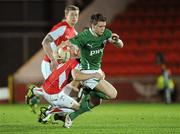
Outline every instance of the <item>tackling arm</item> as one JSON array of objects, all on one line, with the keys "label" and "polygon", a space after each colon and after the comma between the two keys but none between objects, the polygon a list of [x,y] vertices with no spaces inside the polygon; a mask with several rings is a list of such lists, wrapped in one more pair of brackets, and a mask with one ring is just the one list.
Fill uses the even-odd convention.
[{"label": "tackling arm", "polygon": [[97,73],[87,74],[83,73],[80,71],[76,69],[73,69],[71,72],[73,79],[77,81],[82,81],[93,78],[102,79],[104,79],[104,74],[102,74],[95,72]]},{"label": "tackling arm", "polygon": [[74,80],[72,81],[68,84],[66,86],[72,89],[74,90],[72,91],[78,92],[79,90],[80,81],[76,81]]}]

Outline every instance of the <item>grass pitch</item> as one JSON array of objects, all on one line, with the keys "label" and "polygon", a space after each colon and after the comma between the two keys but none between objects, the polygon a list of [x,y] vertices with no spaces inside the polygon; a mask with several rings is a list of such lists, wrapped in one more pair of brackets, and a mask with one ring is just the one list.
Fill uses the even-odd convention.
[{"label": "grass pitch", "polygon": [[130,104],[125,104],[117,103],[115,104],[104,104],[81,116],[75,120],[72,128],[68,129],[62,128],[63,123],[55,124],[41,124],[37,122],[37,116],[30,112],[29,106],[24,105],[0,105],[0,134],[60,134],[180,134],[180,104],[174,104],[170,105],[162,104],[144,104],[140,103]]}]

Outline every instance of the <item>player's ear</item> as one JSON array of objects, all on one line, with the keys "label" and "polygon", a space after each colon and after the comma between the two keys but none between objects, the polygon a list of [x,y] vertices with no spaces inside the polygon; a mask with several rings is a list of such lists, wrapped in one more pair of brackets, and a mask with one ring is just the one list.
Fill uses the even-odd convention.
[{"label": "player's ear", "polygon": [[95,29],[95,25],[93,24],[91,24],[91,28],[94,29]]},{"label": "player's ear", "polygon": [[65,19],[67,19],[68,15],[69,12],[67,11],[65,11]]}]

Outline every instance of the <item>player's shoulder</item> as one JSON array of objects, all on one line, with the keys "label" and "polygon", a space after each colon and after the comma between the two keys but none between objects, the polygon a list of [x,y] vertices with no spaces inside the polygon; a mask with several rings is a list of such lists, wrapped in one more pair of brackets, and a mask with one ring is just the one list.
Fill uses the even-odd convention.
[{"label": "player's shoulder", "polygon": [[54,26],[67,26],[68,25],[66,21],[61,21]]},{"label": "player's shoulder", "polygon": [[65,30],[68,26],[67,22],[66,21],[62,21],[54,25],[51,31],[54,30],[58,29],[59,28],[63,28]]},{"label": "player's shoulder", "polygon": [[112,31],[110,29],[106,28],[105,31],[106,32],[112,33]]},{"label": "player's shoulder", "polygon": [[110,29],[106,28],[104,32],[104,35],[108,38],[110,38],[112,34],[112,31]]},{"label": "player's shoulder", "polygon": [[85,28],[87,29],[85,29],[77,35],[81,36],[86,37],[90,34],[90,33],[89,29]]}]

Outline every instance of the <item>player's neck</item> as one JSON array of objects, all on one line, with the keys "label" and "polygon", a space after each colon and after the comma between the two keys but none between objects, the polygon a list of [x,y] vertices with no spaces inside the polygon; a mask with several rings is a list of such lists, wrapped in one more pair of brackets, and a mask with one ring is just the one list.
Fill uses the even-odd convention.
[{"label": "player's neck", "polygon": [[66,21],[70,27],[74,27],[76,25],[69,22],[66,20]]},{"label": "player's neck", "polygon": [[90,31],[93,36],[98,36],[94,31],[92,28],[89,28]]}]

